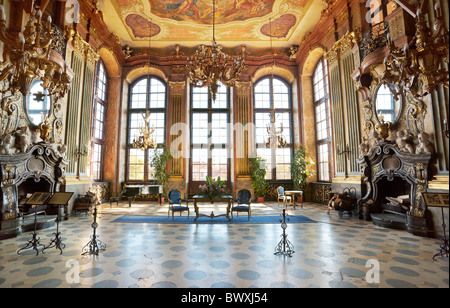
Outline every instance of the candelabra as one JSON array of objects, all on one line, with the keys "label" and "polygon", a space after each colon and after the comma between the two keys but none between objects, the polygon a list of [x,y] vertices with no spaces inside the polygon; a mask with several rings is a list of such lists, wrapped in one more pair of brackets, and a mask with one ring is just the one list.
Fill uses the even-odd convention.
[{"label": "candelabra", "polygon": [[287,238],[286,230],[287,226],[286,221],[286,216],[285,209],[283,209],[282,215],[283,219],[281,221],[280,219],[281,225],[282,230],[283,228],[283,232],[281,236],[282,238],[278,244],[275,249],[275,255],[284,255],[292,258],[292,254],[296,251],[294,251],[294,247],[290,241]]},{"label": "candelabra", "polygon": [[97,209],[95,204],[93,214],[94,220],[91,226],[93,230],[93,236],[92,234],[91,239],[82,249],[82,255],[89,254],[94,254],[98,256],[100,250],[105,250],[106,248],[106,244],[105,244],[98,239],[98,235],[96,234],[96,230],[98,226],[97,219]]},{"label": "candelabra", "polygon": [[0,4],[0,39],[4,44],[3,62],[0,63],[0,72],[1,94],[12,93],[19,91],[25,96],[32,82],[37,79],[42,81],[43,88],[47,91],[49,96],[62,97],[66,94],[70,87],[70,77],[67,71],[68,67],[64,64],[62,66],[53,60],[51,44],[52,42],[52,21],[50,16],[46,21],[42,20],[42,12],[35,8],[32,11],[23,32],[17,33],[11,33],[6,27],[6,19],[4,7]]}]

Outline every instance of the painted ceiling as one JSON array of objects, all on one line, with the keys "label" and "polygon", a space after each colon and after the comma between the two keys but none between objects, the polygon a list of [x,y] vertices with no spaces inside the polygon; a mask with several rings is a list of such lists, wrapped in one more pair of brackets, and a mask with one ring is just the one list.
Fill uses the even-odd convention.
[{"label": "painted ceiling", "polygon": [[[213,34],[213,0],[104,0],[102,9],[104,20],[110,31],[119,37],[121,44],[136,48],[145,48],[150,44],[154,47],[164,48],[178,44],[182,46],[193,47],[203,43],[209,44],[212,40]],[[233,47],[245,44],[252,47],[268,47],[271,35],[274,47],[289,47],[293,45],[298,45],[303,37],[311,32],[319,19],[323,6],[324,0],[216,0],[215,9],[215,38],[219,44],[228,47]]]}]

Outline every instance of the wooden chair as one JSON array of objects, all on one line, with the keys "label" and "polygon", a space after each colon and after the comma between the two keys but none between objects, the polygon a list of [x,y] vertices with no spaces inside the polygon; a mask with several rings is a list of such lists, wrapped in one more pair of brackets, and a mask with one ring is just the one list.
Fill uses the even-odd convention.
[{"label": "wooden chair", "polygon": [[287,195],[285,195],[284,191],[284,187],[280,186],[277,188],[278,198],[277,197],[278,204],[278,208],[281,200],[283,203],[283,207],[284,207],[288,204],[292,203],[292,197]]},{"label": "wooden chair", "polygon": [[189,218],[190,210],[188,206],[182,206],[181,203],[182,201],[187,202],[186,200],[182,199],[181,200],[181,195],[179,191],[177,190],[171,190],[168,195],[169,203],[168,218],[170,214],[171,211],[172,213],[172,220],[174,220],[174,212],[180,212],[180,217],[182,213],[182,212],[187,211],[188,213],[188,220]]},{"label": "wooden chair", "polygon": [[233,212],[238,212],[236,213],[243,212],[247,212],[248,216],[248,220],[250,220],[251,214],[251,192],[248,190],[240,190],[238,193],[238,199],[234,201],[237,202],[237,205],[232,207],[231,210],[231,215],[233,219]]}]

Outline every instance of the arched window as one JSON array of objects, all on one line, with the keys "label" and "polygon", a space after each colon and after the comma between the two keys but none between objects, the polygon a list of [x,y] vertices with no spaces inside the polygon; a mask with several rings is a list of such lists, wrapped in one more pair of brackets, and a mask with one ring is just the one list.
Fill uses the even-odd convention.
[{"label": "arched window", "polygon": [[[291,86],[281,79],[277,78],[266,77],[256,82],[254,86],[254,111],[255,133],[255,139],[257,155],[265,159],[267,166],[266,180],[291,180],[291,176],[290,167],[293,150],[292,115],[292,95]],[[265,146],[268,138],[267,126],[270,122],[271,101],[273,97],[276,114],[276,121],[278,129],[283,124],[283,134],[287,143],[285,147],[279,147],[275,150]]]},{"label": "arched window", "polygon": [[332,161],[332,151],[331,146],[332,142],[331,133],[331,125],[330,102],[329,93],[328,70],[326,59],[322,58],[318,63],[315,69],[313,79],[314,99],[315,119],[316,135],[317,155],[318,181],[322,181],[327,182],[331,181]]},{"label": "arched window", "polygon": [[91,136],[91,148],[90,171],[93,181],[99,181],[103,180],[102,164],[105,146],[105,135],[104,131],[105,127],[105,119],[107,106],[106,101],[107,77],[104,65],[102,61],[98,61],[94,94]]},{"label": "arched window", "polygon": [[230,183],[229,144],[230,138],[228,129],[230,109],[230,92],[228,87],[221,85],[218,90],[216,101],[212,100],[208,87],[201,88],[191,87],[191,165],[190,180],[193,190],[201,182],[205,181],[206,176],[216,178],[220,176],[221,180],[226,180]]},{"label": "arched window", "polygon": [[150,126],[155,128],[153,135],[158,146],[164,145],[165,141],[166,100],[167,94],[167,90],[166,83],[158,77],[152,76],[148,76],[139,79],[130,86],[128,117],[127,155],[127,181],[150,181],[154,179],[154,175],[152,169],[149,165],[155,151],[159,151],[159,149],[151,149],[141,150],[133,147],[133,140],[137,140],[140,134],[138,129],[144,125],[143,113],[145,116],[148,110],[150,113]]}]

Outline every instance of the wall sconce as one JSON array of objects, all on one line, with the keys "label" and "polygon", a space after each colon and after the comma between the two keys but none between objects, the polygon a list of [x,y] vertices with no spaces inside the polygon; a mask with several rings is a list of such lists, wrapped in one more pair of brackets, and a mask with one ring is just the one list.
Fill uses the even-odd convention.
[{"label": "wall sconce", "polygon": [[86,144],[81,152],[80,148],[76,149],[74,154],[76,155],[77,161],[80,157],[81,156],[87,156],[88,154],[87,147]]},{"label": "wall sconce", "polygon": [[448,120],[446,119],[443,120],[444,127],[443,132],[446,137],[449,138],[449,129]]},{"label": "wall sconce", "polygon": [[339,145],[337,145],[336,149],[337,155],[341,155],[346,154],[347,156],[350,152],[350,150],[348,144],[345,146],[344,146],[341,150]]}]

